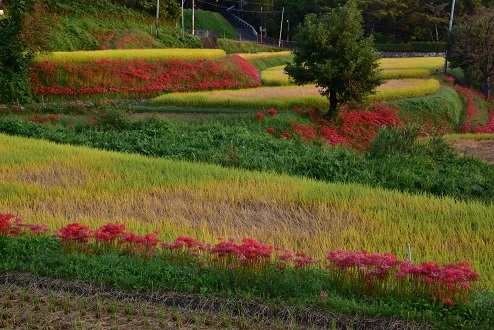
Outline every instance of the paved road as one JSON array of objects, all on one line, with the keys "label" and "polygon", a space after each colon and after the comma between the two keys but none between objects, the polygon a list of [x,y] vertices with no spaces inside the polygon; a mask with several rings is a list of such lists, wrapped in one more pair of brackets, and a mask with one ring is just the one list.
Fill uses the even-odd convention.
[{"label": "paved road", "polygon": [[257,42],[257,37],[250,28],[248,28],[244,25],[235,19],[232,15],[225,11],[221,11],[223,12],[220,12],[225,18],[237,31],[238,36],[241,41],[250,41]]}]

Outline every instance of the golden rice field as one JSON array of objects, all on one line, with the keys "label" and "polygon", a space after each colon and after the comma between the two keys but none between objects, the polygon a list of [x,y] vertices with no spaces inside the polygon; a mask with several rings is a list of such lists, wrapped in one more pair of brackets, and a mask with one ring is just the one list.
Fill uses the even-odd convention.
[{"label": "golden rice field", "polygon": [[280,57],[284,57],[292,55],[292,51],[283,51],[279,52],[268,52],[248,53],[240,53],[236,55],[238,55],[245,59],[249,61],[252,60],[262,59]]},{"label": "golden rice field", "polygon": [[[444,63],[444,59],[441,57],[423,57],[419,58],[385,58],[380,60],[380,67],[382,70],[382,75],[385,80],[394,79],[421,78],[430,76],[443,67]],[[283,86],[293,84],[289,79],[287,74],[284,73],[284,65],[280,66],[272,67],[261,72],[261,78],[265,86]]]},{"label": "golden rice field", "polygon": [[88,62],[105,59],[112,60],[128,60],[138,59],[150,61],[159,60],[167,60],[174,59],[183,60],[214,59],[222,58],[226,56],[226,54],[223,50],[217,49],[131,49],[120,49],[116,50],[79,51],[71,52],[54,52],[49,54],[39,55],[34,59],[39,62],[48,61],[56,63],[73,62]]},{"label": "golden rice field", "polygon": [[[290,86],[262,87],[251,89],[246,89],[223,91],[217,91],[174,93],[164,94],[152,100],[151,103],[157,105],[167,105],[201,107],[218,107],[233,108],[237,107],[252,108],[268,108],[272,107],[280,109],[291,109],[295,106],[311,106],[323,108],[329,105],[328,100],[320,95],[316,86],[307,85],[305,86]],[[398,80],[389,80],[379,87],[376,94],[368,97],[372,100],[388,100],[422,96],[435,93],[440,89],[440,83],[435,79],[402,79]]]},{"label": "golden rice field", "polygon": [[464,202],[419,195],[410,195],[353,184],[334,184],[270,173],[252,172],[196,163],[179,162],[56,144],[44,141],[0,135],[0,213],[11,212],[32,223],[46,223],[53,229],[62,227],[70,222],[78,222],[95,227],[110,222],[125,223],[130,230],[142,232],[160,229],[162,239],[170,240],[179,235],[190,235],[207,242],[215,242],[218,237],[251,237],[264,242],[310,253],[322,259],[329,249],[359,250],[364,249],[375,252],[391,252],[402,258],[406,258],[406,246],[411,243],[414,262],[432,260],[445,263],[469,260],[481,274],[484,284],[494,289],[494,207],[474,202]]}]

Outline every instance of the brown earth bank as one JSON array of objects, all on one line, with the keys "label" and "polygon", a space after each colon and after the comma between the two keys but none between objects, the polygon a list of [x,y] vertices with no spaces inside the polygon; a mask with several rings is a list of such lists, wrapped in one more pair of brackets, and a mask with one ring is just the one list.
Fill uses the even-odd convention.
[{"label": "brown earth bank", "polygon": [[433,326],[385,318],[351,317],[341,314],[324,311],[308,311],[280,310],[267,306],[250,302],[240,303],[223,299],[173,293],[155,293],[149,294],[124,292],[91,285],[83,282],[44,278],[28,274],[4,273],[0,275],[0,329],[141,329],[274,329],[347,329],[378,330],[382,329],[397,330],[432,330]]},{"label": "brown earth bank", "polygon": [[470,140],[464,139],[466,140],[460,139],[462,140],[455,140],[451,142],[451,145],[463,154],[466,155],[473,156],[479,158],[488,163],[494,164],[494,140]]}]

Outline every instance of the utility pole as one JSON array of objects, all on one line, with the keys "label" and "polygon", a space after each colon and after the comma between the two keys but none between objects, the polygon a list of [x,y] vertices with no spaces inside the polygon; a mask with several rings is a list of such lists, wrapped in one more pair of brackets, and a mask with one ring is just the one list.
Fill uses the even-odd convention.
[{"label": "utility pole", "polygon": [[284,8],[283,6],[282,12],[280,26],[279,40],[279,44],[278,47],[281,47],[281,43],[282,29],[283,25],[284,13]]},{"label": "utility pole", "polygon": [[192,35],[195,35],[195,0],[192,0]]},{"label": "utility pole", "polygon": [[263,24],[262,17],[262,5],[260,8],[260,23],[261,21],[260,30],[260,41],[261,45],[263,41],[262,37],[263,39],[263,33],[262,22]]},{"label": "utility pole", "polygon": [[182,23],[181,36],[183,40],[184,37],[184,1],[186,0],[182,0],[181,9],[181,15]]},{"label": "utility pole", "polygon": [[[448,29],[450,33],[452,31],[453,17],[454,16],[455,0],[452,0],[452,5],[450,14],[449,29]],[[445,52],[445,56],[444,73],[448,72],[447,71],[448,53],[448,49],[447,48]]]},{"label": "utility pole", "polygon": [[288,19],[287,20],[287,38],[286,40],[288,45],[289,39],[290,23]]},{"label": "utility pole", "polygon": [[157,0],[156,9],[156,37],[158,37],[159,20],[159,0]]}]

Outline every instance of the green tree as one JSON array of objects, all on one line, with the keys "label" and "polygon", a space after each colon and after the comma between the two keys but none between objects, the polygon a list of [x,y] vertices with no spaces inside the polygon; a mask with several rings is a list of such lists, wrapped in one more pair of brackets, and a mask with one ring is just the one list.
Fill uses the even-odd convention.
[{"label": "green tree", "polygon": [[482,92],[486,97],[490,97],[493,88],[491,80],[494,78],[494,8],[484,8],[479,10],[476,14],[464,16],[459,19],[452,33],[452,39],[451,52],[449,57],[452,67],[458,67],[462,68],[466,75],[468,81],[473,85],[479,87]]},{"label": "green tree", "polygon": [[338,7],[330,13],[319,16],[312,14],[306,16],[304,23],[300,28],[295,36],[296,47],[294,51],[294,62],[286,66],[285,71],[299,85],[303,84],[314,83],[320,88],[320,93],[329,99],[330,104],[327,117],[335,117],[337,113],[337,107],[340,102],[360,101],[367,95],[375,92],[375,88],[381,84],[382,80],[378,70],[379,65],[372,39],[364,37],[362,25],[362,16],[356,5],[355,1],[351,0],[344,5]]},{"label": "green tree", "polygon": [[29,52],[27,47],[20,39],[24,19],[34,4],[34,0],[12,0],[4,2],[4,15],[0,17],[0,103],[16,101],[22,102],[31,100],[31,94],[30,87],[28,83],[28,76],[29,64],[32,59],[32,52]]}]

